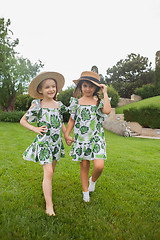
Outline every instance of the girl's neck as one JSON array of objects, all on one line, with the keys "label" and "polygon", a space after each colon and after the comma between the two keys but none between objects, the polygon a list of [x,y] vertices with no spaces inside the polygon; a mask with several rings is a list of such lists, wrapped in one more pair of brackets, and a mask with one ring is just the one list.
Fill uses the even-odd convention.
[{"label": "girl's neck", "polygon": [[53,99],[46,99],[44,98],[41,102],[41,107],[44,108],[58,108],[59,106],[58,102],[57,102]]},{"label": "girl's neck", "polygon": [[97,104],[97,100],[98,99],[94,98],[94,96],[89,97],[85,96],[81,97],[79,100],[79,104],[82,105],[96,105]]}]

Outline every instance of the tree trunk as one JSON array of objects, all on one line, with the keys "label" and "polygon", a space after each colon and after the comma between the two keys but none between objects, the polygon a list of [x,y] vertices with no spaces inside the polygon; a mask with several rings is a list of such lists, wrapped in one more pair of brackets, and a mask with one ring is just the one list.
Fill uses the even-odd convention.
[{"label": "tree trunk", "polygon": [[16,96],[11,96],[9,100],[7,108],[6,106],[2,106],[2,111],[8,111],[6,112],[11,111],[15,111],[15,104]]}]

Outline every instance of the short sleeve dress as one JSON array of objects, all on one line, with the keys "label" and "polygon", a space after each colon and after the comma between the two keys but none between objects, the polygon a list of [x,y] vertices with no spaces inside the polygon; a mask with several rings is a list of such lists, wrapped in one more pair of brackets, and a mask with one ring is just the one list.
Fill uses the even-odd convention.
[{"label": "short sleeve dress", "polygon": [[106,146],[103,127],[102,123],[107,116],[107,115],[102,112],[103,104],[104,104],[103,100],[101,100],[99,106],[93,105],[79,105],[79,102],[77,98],[72,97],[70,101],[70,105],[68,108],[72,118],[75,122],[74,129],[74,142],[72,146],[70,153],[70,157],[71,156],[73,161],[91,160],[98,159],[106,159]]},{"label": "short sleeve dress", "polygon": [[62,140],[62,131],[61,129],[63,121],[63,113],[68,110],[66,106],[59,102],[59,108],[53,108],[55,109],[47,108],[41,108],[40,105],[40,100],[33,100],[31,105],[36,104],[33,108],[27,111],[26,117],[27,121],[31,123],[36,122],[38,127],[45,125],[47,126],[47,132],[43,134],[43,136],[39,134],[37,136],[31,145],[27,148],[23,154],[23,159],[35,162],[39,162],[41,164],[52,163],[53,160],[58,160],[65,155],[64,146]]}]

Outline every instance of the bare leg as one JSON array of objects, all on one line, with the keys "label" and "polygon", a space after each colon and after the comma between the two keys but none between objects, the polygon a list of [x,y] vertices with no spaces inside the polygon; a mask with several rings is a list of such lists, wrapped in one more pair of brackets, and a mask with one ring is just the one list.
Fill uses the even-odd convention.
[{"label": "bare leg", "polygon": [[44,164],[43,167],[44,173],[43,184],[42,182],[44,196],[46,203],[46,213],[51,216],[51,215],[55,216],[54,210],[53,210],[52,193],[52,179],[54,171],[56,165],[56,161],[53,161],[53,163]]},{"label": "bare leg", "polygon": [[80,169],[81,182],[82,184],[83,192],[87,192],[88,190],[88,180],[89,176],[90,162],[87,160],[82,160],[82,162],[80,162],[80,166],[81,170]]},{"label": "bare leg", "polygon": [[98,179],[102,172],[104,167],[104,159],[95,159],[97,160],[93,160],[93,164],[94,166],[92,174],[92,181],[94,182]]}]

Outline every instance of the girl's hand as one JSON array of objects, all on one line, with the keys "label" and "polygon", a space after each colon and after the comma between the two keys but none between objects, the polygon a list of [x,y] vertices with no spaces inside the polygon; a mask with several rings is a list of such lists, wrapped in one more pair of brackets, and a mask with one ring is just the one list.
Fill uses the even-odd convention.
[{"label": "girl's hand", "polygon": [[66,136],[65,134],[65,140],[68,146],[70,146],[74,140],[73,139],[71,136]]},{"label": "girl's hand", "polygon": [[100,87],[103,93],[103,94],[107,93],[107,86],[104,84],[100,84]]},{"label": "girl's hand", "polygon": [[47,126],[43,125],[45,126],[38,127],[34,127],[33,131],[36,133],[37,133],[43,136],[44,135],[42,134],[47,132]]}]

